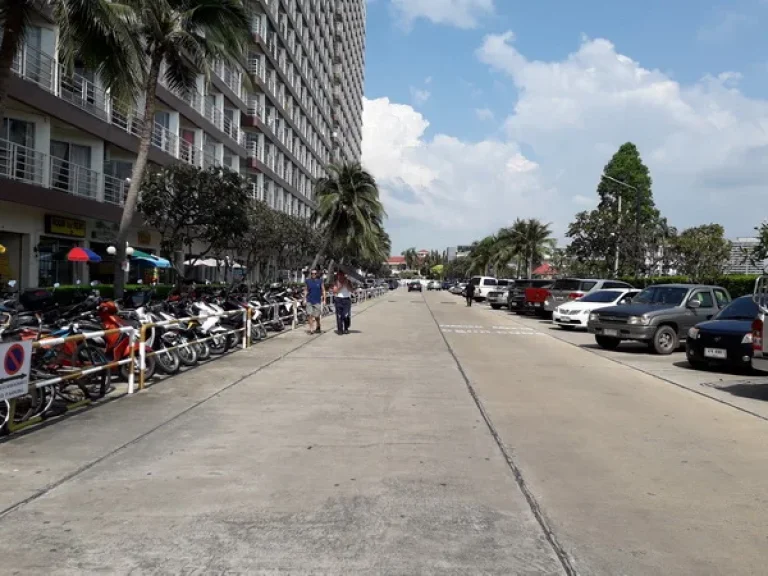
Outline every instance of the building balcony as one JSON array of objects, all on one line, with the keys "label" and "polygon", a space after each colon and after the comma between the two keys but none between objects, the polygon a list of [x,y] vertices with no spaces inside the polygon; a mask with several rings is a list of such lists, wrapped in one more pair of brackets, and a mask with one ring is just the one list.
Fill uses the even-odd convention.
[{"label": "building balcony", "polygon": [[127,183],[97,171],[6,140],[0,139],[0,177],[63,192],[75,196],[122,206],[127,188]]}]

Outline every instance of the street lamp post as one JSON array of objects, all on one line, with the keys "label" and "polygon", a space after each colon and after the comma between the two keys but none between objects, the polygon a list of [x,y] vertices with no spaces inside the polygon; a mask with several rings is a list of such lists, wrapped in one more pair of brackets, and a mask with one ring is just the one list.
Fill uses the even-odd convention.
[{"label": "street lamp post", "polygon": [[[121,264],[124,274],[124,286],[128,281],[128,277],[130,269],[130,264],[128,259],[134,252],[134,248],[130,246],[128,242],[126,242],[126,246],[125,253],[126,258]],[[117,255],[117,248],[111,245],[107,247],[107,253],[111,255]]]},{"label": "street lamp post", "polygon": [[[635,278],[639,277],[639,261],[640,241],[639,237],[640,233],[639,227],[640,215],[640,197],[639,190],[635,187],[602,173],[601,178],[611,181],[619,185],[632,190],[635,192],[635,209],[636,213],[635,232],[635,245],[637,254],[635,256]],[[619,236],[617,231],[616,244],[616,256],[614,266],[614,275],[618,277],[619,257]],[[621,195],[618,195],[618,200],[619,224],[621,219]]]}]

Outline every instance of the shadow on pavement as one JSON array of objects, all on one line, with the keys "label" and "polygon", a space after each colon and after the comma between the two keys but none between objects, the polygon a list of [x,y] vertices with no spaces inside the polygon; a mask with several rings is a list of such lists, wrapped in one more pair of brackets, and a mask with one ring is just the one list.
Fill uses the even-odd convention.
[{"label": "shadow on pavement", "polygon": [[[724,386],[720,385],[715,385],[709,386],[719,390],[727,392],[735,396],[752,399],[768,401],[768,384],[762,384],[748,383],[743,383],[728,384]],[[706,386],[708,384],[702,384]]]}]

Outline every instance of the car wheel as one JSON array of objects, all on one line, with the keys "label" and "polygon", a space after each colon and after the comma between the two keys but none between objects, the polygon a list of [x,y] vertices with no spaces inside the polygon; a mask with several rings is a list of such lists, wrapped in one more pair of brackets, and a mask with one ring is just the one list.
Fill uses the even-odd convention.
[{"label": "car wheel", "polygon": [[621,340],[617,338],[596,335],[595,338],[597,344],[602,348],[608,350],[615,350],[620,346]]},{"label": "car wheel", "polygon": [[490,305],[493,310],[499,310],[501,307],[501,305],[496,304],[492,304]]},{"label": "car wheel", "polygon": [[666,325],[658,328],[655,333],[651,345],[656,354],[665,355],[671,354],[679,347],[679,341],[676,330],[670,326]]}]

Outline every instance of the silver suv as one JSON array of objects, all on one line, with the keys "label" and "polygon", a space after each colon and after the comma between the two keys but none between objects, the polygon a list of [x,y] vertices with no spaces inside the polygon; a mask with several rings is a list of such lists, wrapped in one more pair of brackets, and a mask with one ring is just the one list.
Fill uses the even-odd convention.
[{"label": "silver suv", "polygon": [[551,288],[549,288],[549,295],[546,300],[544,306],[545,311],[549,313],[553,312],[556,307],[566,302],[580,298],[593,291],[613,288],[622,289],[629,289],[634,288],[630,284],[616,280],[602,279],[584,279],[566,278],[555,280]]}]

